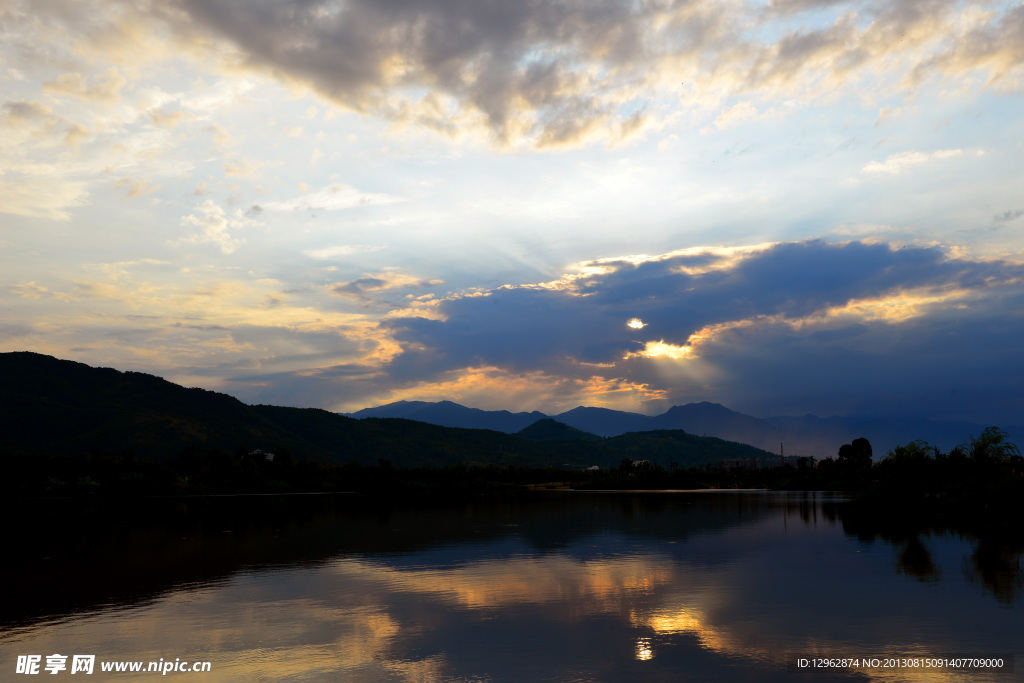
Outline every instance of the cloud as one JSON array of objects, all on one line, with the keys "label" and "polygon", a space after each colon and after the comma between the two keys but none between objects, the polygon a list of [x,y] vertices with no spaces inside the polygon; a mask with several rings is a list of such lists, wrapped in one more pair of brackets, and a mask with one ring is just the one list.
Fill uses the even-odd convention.
[{"label": "cloud", "polygon": [[[124,83],[121,71],[142,63],[187,55],[235,74],[241,69],[275,78],[294,88],[310,88],[342,109],[386,118],[397,125],[420,125],[454,138],[477,133],[499,147],[569,148],[603,140],[616,145],[664,122],[667,102],[707,114],[721,125],[739,124],[745,112],[728,110],[740,101],[764,113],[781,103],[805,106],[855,93],[870,107],[881,92],[911,93],[923,83],[977,73],[985,77],[983,87],[1006,90],[1020,87],[1024,62],[1024,10],[925,0],[877,3],[866,0],[779,0],[771,3],[698,0],[691,2],[585,3],[563,0],[495,6],[468,1],[432,2],[354,0],[341,4],[328,0],[173,0],[157,4],[87,3],[53,0],[26,8],[22,32],[36,38],[35,52],[46,52],[48,61],[68,63],[69,42],[81,52],[103,55],[116,64],[90,81],[78,71],[65,72],[45,84],[51,93],[99,101],[115,99]],[[181,100],[186,109],[207,108],[210,103]],[[680,83],[687,83],[687,97],[680,98]],[[311,120],[319,113],[308,108],[305,118]],[[61,28],[43,32],[47,23]],[[813,10],[813,22],[803,20]]]},{"label": "cloud", "polygon": [[403,201],[401,198],[381,193],[368,193],[359,191],[354,188],[340,184],[336,184],[326,188],[297,197],[289,200],[266,202],[262,204],[264,209],[280,211],[310,210],[329,211],[372,205],[380,205],[391,204]]},{"label": "cloud", "polygon": [[85,180],[6,173],[0,177],[0,212],[4,213],[62,221],[70,221],[71,215],[68,209],[87,204],[90,183]]},{"label": "cloud", "polygon": [[4,113],[4,121],[10,125],[18,125],[25,122],[31,122],[46,118],[52,113],[52,110],[47,106],[37,101],[8,101],[3,104],[2,109]]},{"label": "cloud", "polygon": [[235,238],[228,232],[258,225],[256,221],[246,216],[241,209],[237,209],[231,218],[227,216],[222,208],[212,200],[208,200],[195,207],[194,212],[181,218],[182,227],[190,226],[200,229],[179,243],[209,243],[217,245],[223,254],[232,254],[245,241],[240,238]]},{"label": "cloud", "polygon": [[[121,63],[187,54],[236,73],[239,69],[270,76],[297,88],[310,88],[342,109],[386,118],[396,124],[422,126],[452,137],[480,133],[497,147],[567,147],[603,140],[615,144],[665,120],[665,102],[712,115],[721,125],[741,123],[744,111],[728,111],[741,101],[764,113],[780,103],[807,105],[851,95],[873,108],[880,93],[908,94],[927,82],[980,74],[982,89],[1014,90],[1024,78],[1024,8],[924,0],[896,0],[882,4],[867,0],[775,0],[769,3],[696,0],[692,2],[580,3],[569,0],[495,5],[459,0],[453,2],[289,0],[179,0],[134,6],[54,0],[31,8],[51,23],[77,29],[75,42]],[[51,90],[96,97],[115,94],[118,71],[90,83],[73,71],[49,82]],[[63,53],[68,35],[37,32],[45,50]],[[147,56],[138,46],[157,46]]]},{"label": "cloud", "polygon": [[75,151],[91,134],[89,129],[72,120],[57,115],[47,106],[33,100],[31,101],[6,101],[2,107],[3,115],[2,120],[5,125],[11,128],[31,131],[37,146],[42,147],[51,146],[55,141]]},{"label": "cloud", "polygon": [[388,247],[381,245],[339,245],[308,250],[302,252],[309,257],[318,260],[328,260],[337,259],[361,253],[370,253],[382,250]]},{"label": "cloud", "polygon": [[68,121],[62,141],[67,147],[74,149],[78,149],[83,142],[87,140],[90,135],[90,131],[86,128],[80,125]]},{"label": "cloud", "polygon": [[116,67],[112,67],[101,77],[92,81],[91,85],[81,73],[74,72],[62,74],[54,79],[41,84],[43,91],[51,95],[75,97],[79,99],[103,102],[112,102],[118,99],[120,91],[127,82]]},{"label": "cloud", "polygon": [[194,118],[194,114],[190,112],[176,111],[168,111],[164,109],[154,109],[149,112],[150,118],[156,126],[163,128],[174,129],[184,120]]},{"label": "cloud", "polygon": [[445,372],[426,381],[399,382],[390,386],[385,382],[379,384],[374,399],[377,404],[403,400],[451,400],[482,409],[520,411],[531,411],[542,405],[551,412],[565,411],[582,404],[592,406],[626,410],[635,409],[638,404],[665,399],[666,392],[642,383],[636,383],[623,378],[610,378],[583,374],[577,377],[538,371],[512,371],[494,366],[477,366]]},{"label": "cloud", "polygon": [[[466,124],[482,126],[498,145],[524,141],[539,147],[583,144],[597,135],[615,137],[614,121],[624,117],[624,102],[671,97],[681,77],[697,84],[705,98],[717,91],[735,96],[826,98],[863,76],[875,82],[892,74],[906,84],[920,83],[930,75],[984,68],[994,80],[1005,79],[1024,62],[1019,38],[1024,24],[1020,7],[975,23],[964,31],[964,18],[956,6],[939,2],[866,3],[804,2],[775,3],[776,9],[816,9],[834,13],[834,21],[822,27],[789,27],[784,12],[762,14],[759,21],[742,20],[722,3],[700,2],[677,5],[645,2],[627,5],[556,2],[514,5],[497,10],[474,3],[398,3],[385,14],[375,2],[353,2],[337,13],[324,3],[294,4],[287,24],[243,22],[232,3],[220,2],[217,11],[196,12],[197,2],[186,3],[195,17],[231,37],[254,59],[314,86],[346,107],[430,123],[458,117]],[[429,94],[417,100],[404,95],[411,88],[428,88]],[[772,43],[759,36],[782,35]]]},{"label": "cloud", "polygon": [[436,301],[432,317],[398,316],[383,324],[404,351],[382,368],[393,381],[412,385],[492,366],[515,376],[536,373],[580,381],[595,377],[646,388],[631,399],[659,395],[670,402],[717,400],[761,413],[869,410],[874,405],[900,410],[937,410],[952,387],[978,401],[977,393],[991,393],[982,403],[959,402],[957,407],[979,419],[984,409],[1005,420],[1010,406],[1020,403],[1008,377],[1024,379],[1024,369],[1013,355],[1014,336],[1024,332],[1024,320],[1017,311],[1024,299],[1024,265],[954,258],[940,248],[811,241],[779,244],[734,255],[709,252],[590,262],[585,276],[563,278],[558,286],[508,286],[468,296],[452,296]]},{"label": "cloud", "polygon": [[1024,63],[1024,5],[1018,5],[1001,14],[996,11],[986,11],[979,7],[967,7],[961,17],[962,30],[955,40],[949,41],[942,50],[926,59],[916,68],[920,71],[933,70],[952,75],[958,75],[973,71],[987,72],[989,84],[996,88],[1015,89],[1021,86],[1021,68]]},{"label": "cloud", "polygon": [[959,149],[949,149],[925,153],[911,151],[891,155],[882,162],[872,162],[864,166],[862,171],[868,173],[898,175],[911,168],[928,164],[934,162],[961,156],[964,152]]},{"label": "cloud", "polygon": [[151,194],[161,187],[153,184],[148,180],[144,179],[134,179],[126,177],[118,180],[115,184],[115,188],[119,189],[123,188],[127,188],[127,198],[134,198]]},{"label": "cloud", "polygon": [[769,6],[772,11],[785,14],[824,9],[835,5],[848,3],[848,0],[769,0]]},{"label": "cloud", "polygon": [[238,159],[233,160],[226,160],[223,165],[225,175],[231,177],[245,177],[250,178],[256,175],[261,164],[257,162]]},{"label": "cloud", "polygon": [[1024,215],[1024,210],[1005,211],[1004,213],[993,216],[993,222],[1011,222]]},{"label": "cloud", "polygon": [[[305,387],[297,386],[291,405],[318,405],[297,400],[304,389],[315,401],[317,393],[308,386],[312,365],[334,366],[345,363],[379,364],[398,351],[394,345],[374,334],[375,324],[364,315],[339,312],[336,306],[315,307],[317,292],[288,292],[280,282],[229,270],[223,278],[194,272],[183,277],[176,263],[147,258],[127,261],[82,264],[86,277],[69,280],[58,277],[25,278],[13,286],[0,287],[7,307],[31,311],[30,323],[9,343],[12,348],[29,348],[98,365],[116,364],[120,368],[152,372],[186,384],[222,390],[229,386],[224,378],[236,375],[251,377],[267,373],[295,372],[305,378]],[[89,306],[68,305],[85,301]]]},{"label": "cloud", "polygon": [[372,301],[372,296],[379,293],[397,290],[418,290],[443,284],[443,280],[435,279],[425,279],[393,271],[387,271],[376,274],[368,275],[349,281],[333,284],[328,288],[334,294],[362,302]]},{"label": "cloud", "polygon": [[721,112],[714,123],[715,127],[721,130],[734,126],[753,121],[764,116],[748,101],[743,101],[736,104],[730,108]]}]

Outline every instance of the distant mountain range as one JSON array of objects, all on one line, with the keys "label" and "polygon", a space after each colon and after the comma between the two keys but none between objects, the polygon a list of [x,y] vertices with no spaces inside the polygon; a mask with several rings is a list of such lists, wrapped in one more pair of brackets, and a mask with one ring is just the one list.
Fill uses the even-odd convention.
[{"label": "distant mountain range", "polygon": [[[676,406],[657,416],[583,406],[551,417],[539,412],[484,411],[449,402],[399,402],[359,411],[347,416],[323,410],[247,404],[223,393],[182,387],[152,375],[99,368],[29,352],[0,353],[0,451],[80,454],[93,451],[161,459],[174,457],[185,450],[289,449],[296,457],[373,464],[384,458],[400,466],[452,464],[462,462],[532,465],[614,465],[626,457],[642,459],[652,453],[659,464],[685,466],[736,458],[765,459],[779,454],[781,442],[786,456],[834,457],[841,445],[863,436],[872,443],[876,460],[897,444],[924,439],[947,451],[990,425],[928,420],[856,416],[821,418],[815,416],[756,418],[707,402]],[[1013,439],[1015,427],[1001,425]]]},{"label": "distant mountain range", "polygon": [[[359,419],[374,417],[398,417],[452,427],[484,428],[514,434],[540,419],[548,418],[581,431],[604,437],[655,430],[682,430],[698,436],[712,436],[749,445],[779,454],[817,457],[835,456],[840,446],[862,436],[872,443],[876,459],[882,457],[895,445],[923,439],[947,452],[973,435],[979,434],[990,425],[898,417],[854,416],[821,418],[814,416],[757,418],[734,411],[716,403],[705,402],[674,406],[662,415],[653,416],[595,407],[580,407],[551,416],[536,412],[487,411],[463,406],[449,401],[433,402],[400,401],[348,414]],[[1008,431],[1013,438],[1014,425],[999,425]]]},{"label": "distant mountain range", "polygon": [[514,413],[505,410],[489,411],[468,407],[447,400],[439,402],[401,401],[362,410],[347,415],[360,419],[368,417],[383,418],[399,418],[415,420],[441,426],[480,429],[488,429],[508,433],[515,433],[548,416],[538,411]]},{"label": "distant mountain range", "polygon": [[[737,458],[766,460],[773,454],[744,444],[673,430],[649,431],[604,438],[540,414],[478,411],[449,402],[429,404],[402,403],[386,408],[382,415],[357,419],[323,410],[247,404],[225,394],[194,388],[185,388],[151,375],[100,368],[30,352],[0,353],[0,456],[41,454],[130,456],[142,459],[169,459],[188,451],[200,457],[216,449],[232,454],[287,449],[295,459],[313,459],[338,463],[378,464],[383,458],[396,466],[441,466],[462,463],[529,466],[616,466],[624,459],[646,459],[666,467],[699,465]],[[417,417],[409,419],[406,409]]]}]

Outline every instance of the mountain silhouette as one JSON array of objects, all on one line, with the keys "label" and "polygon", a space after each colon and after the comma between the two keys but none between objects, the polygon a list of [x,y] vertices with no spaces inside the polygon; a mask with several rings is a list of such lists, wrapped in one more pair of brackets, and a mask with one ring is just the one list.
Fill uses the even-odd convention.
[{"label": "mountain silhouette", "polygon": [[516,433],[517,437],[535,441],[585,441],[596,442],[601,440],[600,436],[577,429],[551,418],[543,418]]},{"label": "mountain silhouette", "polygon": [[361,419],[367,417],[382,417],[411,419],[447,427],[456,427],[480,429],[489,429],[509,433],[515,433],[548,416],[536,411],[529,413],[524,412],[514,413],[505,410],[489,411],[468,407],[447,400],[439,402],[400,401],[351,413],[350,416]]},{"label": "mountain silhouette", "polygon": [[[351,413],[353,417],[399,416],[455,427],[470,427],[476,424],[490,424],[492,429],[514,434],[524,428],[510,418],[529,420],[528,424],[547,417],[579,430],[604,437],[615,437],[626,433],[659,430],[681,430],[694,435],[712,437],[750,445],[780,455],[817,457],[836,457],[839,446],[861,437],[867,438],[875,447],[876,457],[882,457],[893,447],[922,438],[946,452],[982,432],[988,425],[897,416],[868,416],[858,415],[822,418],[813,415],[759,418],[732,410],[718,403],[704,402],[673,406],[661,415],[653,416],[605,408],[580,406],[559,414],[548,416],[538,412],[480,411],[448,401],[436,403],[403,401]],[[1011,425],[1003,427],[1013,435],[1015,428]],[[494,415],[492,422],[483,415]],[[462,416],[473,416],[471,422]]]},{"label": "mountain silhouette", "polygon": [[[607,466],[619,464],[623,457],[642,457],[667,467],[673,462],[683,466],[740,457],[764,459],[772,455],[746,445],[690,435],[678,430],[659,433],[624,434],[608,440],[538,414],[475,410],[454,403],[401,402],[382,407],[387,417],[376,416],[359,419],[319,409],[246,404],[233,397],[213,391],[183,387],[149,374],[101,368],[30,352],[0,353],[0,448],[23,454],[130,456],[141,459],[170,460],[186,451],[207,453],[214,449],[231,453],[287,450],[294,458],[374,465],[384,459],[396,466],[442,466],[460,463],[529,466]],[[520,424],[517,435],[499,430],[477,428],[482,424],[504,424],[507,430]],[[448,421],[452,426],[433,424],[421,418]]]}]

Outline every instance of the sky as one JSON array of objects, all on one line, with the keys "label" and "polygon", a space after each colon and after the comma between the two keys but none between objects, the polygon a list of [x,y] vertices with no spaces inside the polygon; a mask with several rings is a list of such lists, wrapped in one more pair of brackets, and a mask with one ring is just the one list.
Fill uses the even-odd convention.
[{"label": "sky", "polygon": [[1018,425],[1024,401],[1024,4],[1003,1],[895,0],[541,0],[526,2],[478,0],[0,0],[0,351],[29,350],[229,393],[245,401],[349,411],[398,400],[451,400],[477,408],[561,412],[583,404],[659,415],[672,405],[708,400],[757,416],[884,413]]}]

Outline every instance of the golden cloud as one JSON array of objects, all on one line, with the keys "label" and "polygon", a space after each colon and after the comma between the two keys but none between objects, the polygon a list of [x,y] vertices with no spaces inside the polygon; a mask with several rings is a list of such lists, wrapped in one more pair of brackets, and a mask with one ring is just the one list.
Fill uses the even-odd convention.
[{"label": "golden cloud", "polygon": [[74,97],[79,99],[103,102],[112,102],[118,99],[120,91],[127,82],[116,67],[111,67],[101,77],[94,79],[91,84],[80,73],[74,72],[62,74],[52,80],[42,84],[43,91],[52,95],[61,95]]},{"label": "golden cloud", "polygon": [[[543,410],[547,412],[561,412],[577,406],[580,400],[585,400],[587,405],[625,410],[634,409],[637,403],[665,399],[666,392],[642,382],[634,382],[616,375],[614,365],[579,364],[570,361],[567,365],[568,374],[555,374],[543,371],[517,372],[491,365],[468,367],[447,371],[442,376],[392,389],[385,394],[365,397],[337,409],[351,411],[396,400],[422,400],[427,401],[452,400],[487,409],[528,410]],[[595,370],[612,373],[611,378],[593,374]]]}]

